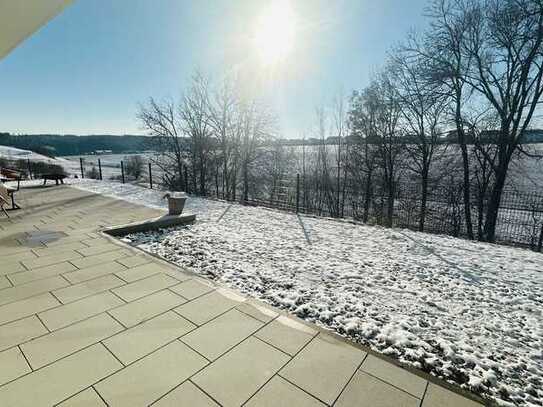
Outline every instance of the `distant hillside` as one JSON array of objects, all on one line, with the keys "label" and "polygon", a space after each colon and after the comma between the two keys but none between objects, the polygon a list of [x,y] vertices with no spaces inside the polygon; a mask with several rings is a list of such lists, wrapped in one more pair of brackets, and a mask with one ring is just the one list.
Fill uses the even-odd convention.
[{"label": "distant hillside", "polygon": [[100,150],[110,150],[115,154],[136,152],[140,152],[149,149],[148,144],[150,137],[146,136],[122,135],[124,136],[102,135],[92,135],[86,136],[64,135],[45,134],[25,135],[12,135],[9,133],[0,133],[0,145],[9,146],[27,150],[31,150],[44,155],[51,156],[60,156],[71,155],[90,154]]}]

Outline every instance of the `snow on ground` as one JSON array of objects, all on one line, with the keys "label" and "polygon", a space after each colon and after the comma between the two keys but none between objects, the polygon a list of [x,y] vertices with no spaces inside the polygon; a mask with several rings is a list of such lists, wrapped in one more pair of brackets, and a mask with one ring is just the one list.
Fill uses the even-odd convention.
[{"label": "snow on ground", "polygon": [[36,153],[32,151],[6,146],[0,145],[0,158],[4,158],[10,160],[29,160],[33,162],[42,162],[59,165],[63,167],[68,173],[76,173],[78,168],[78,164],[76,163],[61,157],[51,158],[41,154]]},{"label": "snow on ground", "polygon": [[[140,247],[205,276],[232,287],[348,337],[373,349],[476,392],[489,396],[504,405],[543,406],[543,255],[526,250],[474,242],[404,230],[365,226],[328,219],[303,216],[256,207],[250,207],[190,197],[186,209],[197,214],[199,218],[194,225],[131,235],[125,238]],[[166,207],[160,191],[108,182],[79,180],[78,187],[155,207]]]},{"label": "snow on ground", "polygon": [[33,161],[47,162],[52,164],[65,165],[68,160],[61,158],[51,158],[41,154],[39,154],[29,150],[18,149],[18,148],[0,145],[0,157],[5,158],[11,160],[19,160],[21,159]]}]

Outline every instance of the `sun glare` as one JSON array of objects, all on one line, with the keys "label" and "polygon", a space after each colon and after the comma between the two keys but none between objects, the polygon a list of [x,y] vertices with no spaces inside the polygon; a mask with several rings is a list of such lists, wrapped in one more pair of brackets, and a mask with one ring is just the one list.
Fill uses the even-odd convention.
[{"label": "sun glare", "polygon": [[294,42],[295,26],[295,19],[289,0],[275,0],[261,17],[258,21],[255,36],[255,45],[263,63],[267,65],[277,64],[285,59],[291,50]]}]

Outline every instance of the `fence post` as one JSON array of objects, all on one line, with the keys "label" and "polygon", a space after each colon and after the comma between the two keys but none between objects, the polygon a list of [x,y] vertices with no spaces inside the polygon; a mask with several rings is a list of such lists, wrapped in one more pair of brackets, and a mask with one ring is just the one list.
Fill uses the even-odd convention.
[{"label": "fence post", "polygon": [[301,175],[297,174],[296,183],[296,213],[299,213],[299,209],[300,191],[300,176]]},{"label": "fence post", "polygon": [[100,180],[104,179],[102,177],[102,175],[101,161],[102,160],[98,159],[99,174],[99,178]]},{"label": "fence post", "polygon": [[121,169],[122,183],[124,184],[125,182],[124,167],[123,161],[121,159]]},{"label": "fence post", "polygon": [[29,179],[32,179],[32,173],[31,164],[29,159],[27,159],[27,163],[29,175]]},{"label": "fence post", "polygon": [[188,174],[187,167],[188,166],[184,165],[184,174],[185,188],[185,192],[189,193],[188,188]]},{"label": "fence post", "polygon": [[83,163],[83,159],[84,158],[80,157],[80,164],[81,174],[81,178],[84,178],[84,172]]},{"label": "fence post", "polygon": [[542,251],[543,241],[543,225],[542,223],[541,230],[538,243],[538,252],[540,252]]},{"label": "fence post", "polygon": [[148,163],[149,177],[150,189],[153,189],[152,172],[151,168],[151,164],[150,162]]}]

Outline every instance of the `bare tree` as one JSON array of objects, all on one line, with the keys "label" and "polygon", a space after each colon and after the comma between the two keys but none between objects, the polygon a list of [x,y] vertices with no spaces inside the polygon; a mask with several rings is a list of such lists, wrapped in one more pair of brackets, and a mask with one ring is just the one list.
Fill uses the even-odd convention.
[{"label": "bare tree", "polygon": [[349,122],[347,118],[347,113],[345,107],[345,98],[341,92],[334,100],[332,116],[333,114],[333,124],[334,138],[337,146],[336,153],[336,189],[337,211],[337,216],[339,217],[343,216],[346,188],[347,174],[345,162],[345,158],[348,154],[349,145],[345,137],[348,130],[348,126]]},{"label": "bare tree", "polygon": [[491,242],[496,240],[496,227],[499,207],[511,160],[532,120],[535,111],[543,93],[543,0],[489,0],[483,4],[477,3],[466,5],[463,11],[470,21],[468,34],[462,50],[465,55],[473,60],[465,77],[465,81],[477,92],[484,97],[494,109],[500,121],[500,127],[496,138],[497,154],[495,162],[491,156],[487,157],[494,174],[494,182],[491,189],[484,226],[484,239]]},{"label": "bare tree", "polygon": [[236,138],[239,140],[235,143],[238,144],[236,164],[239,161],[241,165],[241,174],[243,186],[243,201],[245,202],[249,200],[250,180],[251,176],[250,172],[250,168],[257,158],[260,152],[260,148],[266,144],[266,141],[272,138],[275,130],[275,117],[263,103],[253,98],[241,101],[239,107],[239,114],[236,126]]},{"label": "bare tree", "polygon": [[378,167],[380,171],[386,201],[385,220],[385,225],[391,227],[393,220],[395,198],[400,175],[401,163],[403,156],[404,147],[400,126],[401,110],[399,98],[391,80],[392,71],[388,66],[360,95],[361,99],[356,106],[362,110],[351,109],[351,115],[356,117],[353,130],[357,131],[356,126],[362,126],[358,131],[365,132],[368,142],[375,144]]},{"label": "bare tree", "polygon": [[210,168],[210,159],[212,156],[214,145],[212,130],[209,119],[209,82],[201,73],[197,72],[193,77],[189,88],[183,97],[179,110],[179,115],[182,128],[188,139],[191,158],[190,162],[192,167],[191,178],[193,190],[201,195],[207,195],[207,181]]},{"label": "bare tree", "polygon": [[435,0],[428,11],[431,18],[431,30],[427,33],[426,40],[423,46],[415,42],[413,50],[419,52],[424,59],[427,66],[429,77],[437,83],[442,85],[444,93],[449,96],[451,103],[451,114],[462,158],[463,180],[462,190],[463,196],[464,217],[467,235],[469,239],[474,239],[471,210],[471,194],[470,157],[468,149],[468,138],[463,117],[465,104],[471,95],[464,78],[472,62],[471,57],[462,52],[463,45],[466,40],[469,24],[469,17],[463,13],[464,0]]},{"label": "bare tree", "polygon": [[236,83],[232,78],[227,77],[220,83],[219,88],[212,93],[209,106],[209,123],[214,133],[217,140],[217,146],[220,151],[220,157],[222,197],[226,199],[231,199],[234,194],[234,177],[233,173],[237,170],[234,165],[234,155],[237,148],[236,143],[238,139],[236,136],[236,121],[239,117],[240,100],[236,88]]},{"label": "bare tree", "polygon": [[162,102],[158,102],[151,97],[146,105],[140,105],[138,117],[144,130],[152,136],[152,148],[157,151],[157,155],[151,157],[152,162],[159,167],[164,175],[165,181],[169,188],[177,189],[181,189],[184,184],[183,180],[184,168],[184,158],[186,154],[187,148],[177,108],[172,100],[166,100]]},{"label": "bare tree", "polygon": [[139,155],[133,155],[131,156],[125,157],[125,171],[128,176],[132,176],[137,180],[142,175],[144,162],[143,163],[143,158]]},{"label": "bare tree", "polygon": [[[358,186],[363,185],[363,207],[362,218],[363,222],[367,223],[369,219],[370,206],[373,199],[374,181],[374,175],[377,170],[377,156],[376,141],[378,137],[375,132],[376,126],[376,113],[375,104],[370,103],[371,96],[367,90],[360,92],[354,92],[351,98],[349,114],[350,132],[350,136],[353,141],[348,156],[348,170],[351,177],[355,182],[352,186],[354,196],[359,195]],[[352,204],[356,207],[356,203]]]},{"label": "bare tree", "polygon": [[406,136],[406,142],[405,147],[409,157],[406,164],[409,169],[419,177],[421,189],[419,219],[419,231],[424,231],[427,210],[428,192],[431,170],[435,160],[440,158],[445,151],[444,146],[440,141],[444,116],[447,100],[433,80],[428,80],[425,70],[425,59],[417,52],[410,51],[420,47],[412,46],[417,41],[413,36],[409,44],[398,49],[391,55],[393,79],[393,85],[397,93],[401,115],[401,120]]},{"label": "bare tree", "polygon": [[404,145],[402,143],[402,135],[399,125],[401,114],[401,107],[395,90],[390,77],[391,72],[387,69],[381,74],[376,83],[373,96],[378,107],[377,124],[376,134],[378,135],[378,153],[380,158],[381,164],[383,183],[386,194],[386,208],[385,225],[391,228],[393,220],[394,205],[400,174],[400,166],[403,156]]}]

